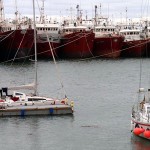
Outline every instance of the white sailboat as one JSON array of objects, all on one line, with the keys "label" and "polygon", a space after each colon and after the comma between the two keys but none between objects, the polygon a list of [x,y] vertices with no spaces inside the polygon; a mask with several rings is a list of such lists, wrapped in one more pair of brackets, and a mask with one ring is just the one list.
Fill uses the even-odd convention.
[{"label": "white sailboat", "polygon": [[132,108],[131,119],[131,131],[134,135],[145,138],[149,140],[150,140],[150,89],[146,90],[143,88],[141,88],[141,80],[142,72],[141,74],[142,66],[142,62],[141,60],[140,69],[140,79],[138,95],[138,101],[134,104]]},{"label": "white sailboat", "polygon": [[[74,102],[70,100],[65,96],[65,98],[61,99],[57,99],[46,97],[42,97],[37,95],[37,60],[36,41],[36,37],[35,18],[35,11],[34,0],[33,0],[33,4],[34,26],[34,33],[35,53],[35,82],[32,84],[22,86],[14,87],[2,88],[0,91],[1,95],[0,106],[0,116],[20,116],[39,115],[56,115],[73,114],[73,112]],[[34,90],[34,93],[29,95],[24,94],[26,93],[15,91],[13,91],[13,94],[11,95],[8,94],[8,90],[21,90],[22,89],[27,89]],[[53,57],[55,65],[57,65],[55,59],[53,54]],[[50,49],[51,47],[50,43],[49,41]]]}]

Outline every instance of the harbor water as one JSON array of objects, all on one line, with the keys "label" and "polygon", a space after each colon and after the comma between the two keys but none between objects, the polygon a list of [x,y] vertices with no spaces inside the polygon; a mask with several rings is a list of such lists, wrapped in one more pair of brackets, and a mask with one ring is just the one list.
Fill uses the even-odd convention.
[{"label": "harbor water", "polygon": [[[136,97],[139,86],[140,74],[140,64],[142,64],[142,77],[141,79],[142,87],[148,88],[150,74],[149,70],[150,60],[145,58],[144,60],[138,59],[98,59],[82,61],[78,60],[62,60],[57,62],[59,69],[55,68],[53,61],[38,61],[38,92],[40,95],[44,95],[52,97],[60,97],[64,96],[61,89],[60,79],[63,84],[66,95],[70,98],[74,100],[74,115],[62,116],[58,116],[18,117],[8,117],[0,118],[0,146],[2,150],[14,150],[18,149],[27,150],[136,150],[141,149],[143,150],[150,149],[150,142],[146,140],[133,136],[130,130],[130,117],[132,106],[136,100]],[[25,84],[33,82],[34,78],[34,66],[33,62],[21,64],[19,63],[12,64],[0,64],[0,86],[3,87]]]}]

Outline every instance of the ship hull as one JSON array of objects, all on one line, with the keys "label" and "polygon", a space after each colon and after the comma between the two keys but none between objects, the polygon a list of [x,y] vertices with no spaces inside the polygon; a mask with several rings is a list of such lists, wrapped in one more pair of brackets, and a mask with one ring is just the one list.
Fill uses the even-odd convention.
[{"label": "ship hull", "polygon": [[89,31],[85,31],[83,32],[76,32],[68,34],[63,36],[61,40],[61,49],[59,55],[62,58],[85,58],[93,56],[92,50],[93,52],[93,46],[94,38],[95,34],[93,32]]},{"label": "ship hull", "polygon": [[123,42],[123,37],[119,36],[112,36],[108,37],[95,37],[94,44],[94,48],[93,52],[94,56],[98,57],[109,58],[116,58],[120,57],[122,44]]},{"label": "ship hull", "polygon": [[121,57],[140,57],[145,55],[146,41],[147,40],[136,40],[134,41],[124,41],[123,44],[121,55]]},{"label": "ship hull", "polygon": [[34,30],[30,29],[24,30],[18,29],[20,30],[13,30],[1,33],[0,34],[0,60],[3,61],[8,61],[12,59],[16,61],[25,60],[23,59],[28,59],[28,58],[30,54],[31,49],[33,45],[34,34]]},{"label": "ship hull", "polygon": [[145,48],[146,46],[145,51],[145,57],[150,57],[150,38],[148,38],[146,42],[146,45]]},{"label": "ship hull", "polygon": [[[141,122],[133,118],[131,118],[131,132],[132,132],[137,136],[150,140],[150,137],[145,136],[145,132],[144,134],[145,131],[150,129],[150,123]],[[138,134],[134,133],[136,131],[133,131],[137,128],[140,128],[144,130],[142,132]]]},{"label": "ship hull", "polygon": [[[37,40],[37,58],[40,59],[51,59],[53,58],[52,54],[52,50],[55,58],[59,57],[58,56],[58,54],[60,43],[58,42],[51,42],[39,40]],[[32,57],[34,54],[34,45],[32,51]]]}]

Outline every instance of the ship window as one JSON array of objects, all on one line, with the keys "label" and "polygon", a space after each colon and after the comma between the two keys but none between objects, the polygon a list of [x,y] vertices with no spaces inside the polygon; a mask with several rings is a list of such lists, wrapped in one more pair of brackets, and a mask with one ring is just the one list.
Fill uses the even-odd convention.
[{"label": "ship window", "polygon": [[107,29],[104,29],[104,31],[107,31]]},{"label": "ship window", "polygon": [[147,107],[147,113],[150,113],[150,107]]},{"label": "ship window", "polygon": [[28,98],[28,101],[38,101],[45,100],[47,99],[39,98]]},{"label": "ship window", "polygon": [[133,35],[133,32],[130,32],[130,35]]},{"label": "ship window", "polygon": [[15,93],[15,95],[24,95],[20,93],[19,93]]}]

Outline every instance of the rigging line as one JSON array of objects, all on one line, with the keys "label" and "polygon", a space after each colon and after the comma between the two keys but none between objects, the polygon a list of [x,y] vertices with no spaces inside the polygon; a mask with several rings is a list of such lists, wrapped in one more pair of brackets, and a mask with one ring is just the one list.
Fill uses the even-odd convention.
[{"label": "rigging line", "polygon": [[[112,54],[112,51],[111,53],[108,53],[101,55],[94,56],[82,59],[84,58],[81,59],[76,60],[78,61],[84,61],[96,58],[98,58]],[[113,52],[114,53],[116,53],[120,51],[120,52],[125,51],[131,48],[141,45],[143,45],[149,42],[150,42],[150,39],[146,41],[136,45],[136,46],[132,46],[128,48],[126,48]],[[31,57],[35,55],[34,53],[33,55],[31,55],[23,57],[16,58],[16,60],[28,57]],[[0,63],[1,64],[2,64],[12,61],[12,59],[9,60],[1,62]],[[45,51],[37,54],[40,55],[42,53],[44,53],[50,51],[49,50]],[[52,49],[54,50],[58,48],[61,48],[63,46],[59,46],[59,47]],[[73,41],[69,42],[63,45],[66,45],[72,42]],[[75,41],[81,38],[80,36],[78,39],[74,40]]]},{"label": "rigging line", "polygon": [[19,50],[20,50],[21,45],[24,39],[27,32],[27,29],[25,34],[24,34],[22,39],[20,43],[16,53],[10,66],[12,66],[13,62],[15,59],[17,55]]},{"label": "rigging line", "polygon": [[[125,51],[131,48],[135,47],[146,44],[147,43],[149,42],[147,40],[146,42],[142,42],[142,43],[135,45],[137,46],[132,46],[128,48],[123,49],[113,52],[108,53],[101,55],[99,55],[95,56],[82,59],[79,60],[83,61],[88,60],[96,58],[104,57],[105,56],[110,55],[114,53]],[[149,39],[149,41],[150,41],[150,40]]]},{"label": "rigging line", "polygon": [[65,96],[65,98],[67,98],[65,89],[62,81],[61,82],[61,77],[60,72],[57,65],[53,51],[51,45],[50,40],[49,40],[47,32],[46,31],[47,40],[48,38],[49,45],[52,55],[56,69],[58,73],[58,77],[62,88]]},{"label": "rigging line", "polygon": [[[111,46],[111,50],[113,54],[115,53],[113,53],[114,51],[112,46],[112,42],[113,42],[111,37],[110,36]],[[113,56],[114,58],[114,54]]]},{"label": "rigging line", "polygon": [[38,7],[40,14],[41,14],[40,6],[39,5],[38,0],[36,0]]},{"label": "rigging line", "polygon": [[[85,37],[88,49],[91,55],[94,56],[90,49],[89,44],[87,40],[88,35],[85,33]],[[94,44],[94,41],[93,42]]]},{"label": "rigging line", "polygon": [[[84,37],[84,35],[80,35],[82,36],[78,36],[80,37],[76,39],[66,43],[67,44],[64,44],[53,49],[53,51],[57,49],[67,45],[76,41]],[[50,49],[48,50],[46,50],[42,52],[37,53],[38,55],[51,51]],[[31,55],[29,56],[33,56],[35,55]],[[89,35],[88,33],[87,37]]]},{"label": "rigging line", "polygon": [[17,30],[13,30],[11,33],[6,36],[1,40],[0,41],[1,42],[4,40],[16,31]]}]

